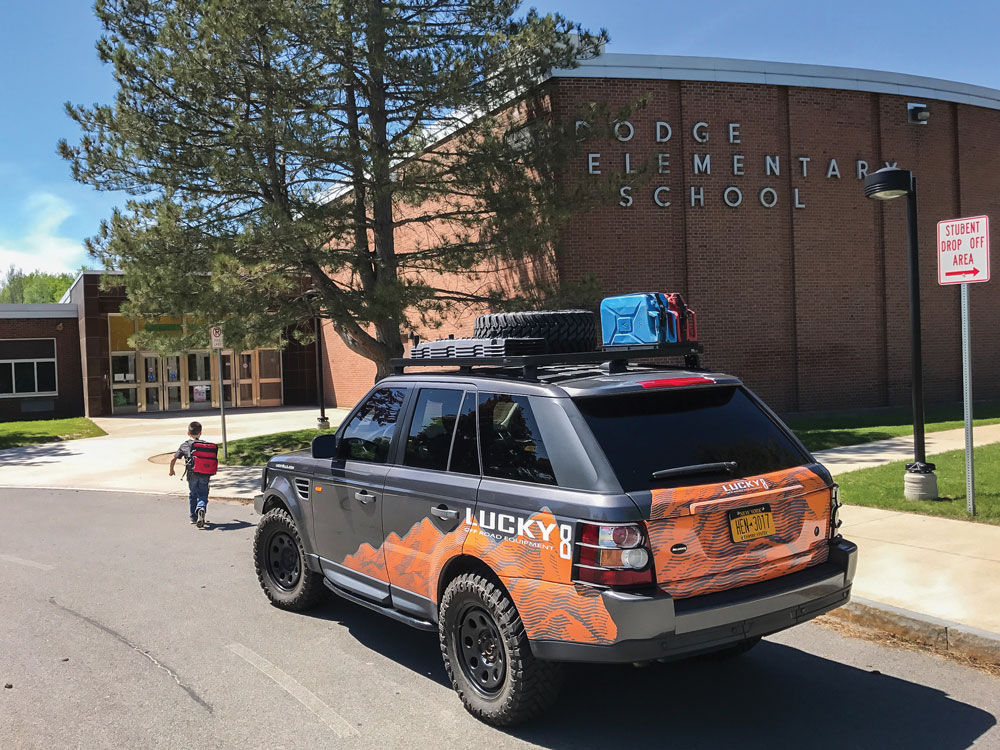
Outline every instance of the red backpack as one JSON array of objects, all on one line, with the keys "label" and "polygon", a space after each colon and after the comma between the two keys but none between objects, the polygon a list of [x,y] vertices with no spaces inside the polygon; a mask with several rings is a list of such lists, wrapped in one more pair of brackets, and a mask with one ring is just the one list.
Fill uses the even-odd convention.
[{"label": "red backpack", "polygon": [[191,448],[191,464],[188,469],[194,474],[207,475],[211,476],[217,474],[218,464],[218,446],[213,443],[201,441],[193,441]]}]

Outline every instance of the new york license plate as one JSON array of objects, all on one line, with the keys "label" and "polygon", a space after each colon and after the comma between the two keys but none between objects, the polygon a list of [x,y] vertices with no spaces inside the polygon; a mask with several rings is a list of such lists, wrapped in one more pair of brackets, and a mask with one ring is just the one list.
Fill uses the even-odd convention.
[{"label": "new york license plate", "polygon": [[769,503],[734,510],[729,512],[729,518],[732,537],[734,542],[742,542],[770,536],[776,533],[773,516]]}]

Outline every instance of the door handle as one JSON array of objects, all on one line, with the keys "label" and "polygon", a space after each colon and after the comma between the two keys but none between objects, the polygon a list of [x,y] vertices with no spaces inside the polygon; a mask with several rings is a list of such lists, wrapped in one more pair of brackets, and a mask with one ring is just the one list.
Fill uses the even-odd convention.
[{"label": "door handle", "polygon": [[369,493],[365,490],[363,490],[355,493],[355,499],[363,504],[367,504],[372,502],[377,499],[377,495]]},{"label": "door handle", "polygon": [[459,515],[459,511],[457,510],[449,509],[444,506],[431,507],[431,514],[442,520],[451,521],[458,519]]}]

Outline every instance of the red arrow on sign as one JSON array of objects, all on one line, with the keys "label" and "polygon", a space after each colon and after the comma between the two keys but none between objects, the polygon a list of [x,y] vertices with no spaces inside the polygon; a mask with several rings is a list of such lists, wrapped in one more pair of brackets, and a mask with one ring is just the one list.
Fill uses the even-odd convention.
[{"label": "red arrow on sign", "polygon": [[945,273],[945,276],[953,276],[968,275],[970,274],[974,276],[979,274],[979,269],[974,267],[973,269],[960,271],[948,272]]}]

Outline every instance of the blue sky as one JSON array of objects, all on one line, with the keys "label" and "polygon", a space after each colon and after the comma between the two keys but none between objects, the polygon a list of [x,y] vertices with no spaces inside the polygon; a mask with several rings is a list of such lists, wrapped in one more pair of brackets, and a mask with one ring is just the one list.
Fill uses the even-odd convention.
[{"label": "blue sky", "polygon": [[[694,2],[659,0],[539,0],[526,3],[546,12],[556,10],[592,29],[607,28],[611,35],[610,52],[728,57],[860,67],[929,76],[1000,88],[1000,65],[996,58],[996,33],[1000,25],[1000,5],[993,0],[956,0],[952,2],[845,0],[701,0]],[[55,150],[58,138],[76,139],[74,124],[65,116],[62,103],[110,102],[115,92],[110,73],[97,59],[93,44],[101,31],[87,0],[46,0],[5,4],[0,33],[0,93],[4,107],[0,123],[0,270],[13,263],[28,270],[72,270],[88,262],[82,242],[124,197],[99,193],[75,182]]]}]

